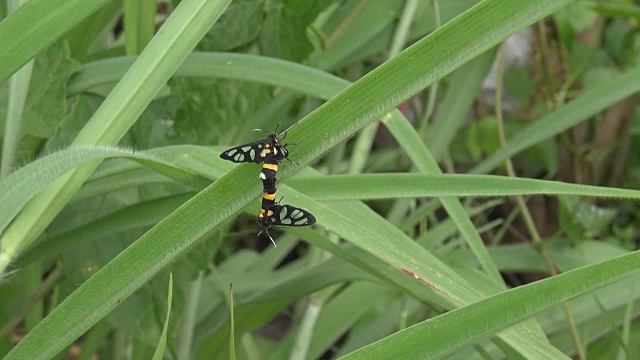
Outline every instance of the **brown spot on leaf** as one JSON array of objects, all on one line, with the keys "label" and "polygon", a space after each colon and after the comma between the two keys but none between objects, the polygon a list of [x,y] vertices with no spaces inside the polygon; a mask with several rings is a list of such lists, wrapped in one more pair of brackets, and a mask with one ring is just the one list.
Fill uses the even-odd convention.
[{"label": "brown spot on leaf", "polygon": [[420,276],[414,272],[410,270],[402,268],[402,271],[407,274],[420,281],[424,284],[430,287],[434,290],[438,292],[440,292],[440,289],[436,286]]}]

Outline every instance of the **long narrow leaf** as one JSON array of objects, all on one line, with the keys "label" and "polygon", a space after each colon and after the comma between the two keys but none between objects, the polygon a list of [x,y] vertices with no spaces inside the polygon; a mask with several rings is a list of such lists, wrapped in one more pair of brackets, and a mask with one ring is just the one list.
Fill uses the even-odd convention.
[{"label": "long narrow leaf", "polygon": [[76,147],[51,154],[33,162],[18,170],[0,182],[0,201],[3,205],[0,209],[0,232],[2,232],[9,223],[28,201],[41,191],[47,185],[69,171],[74,169],[83,164],[112,157],[124,157],[144,162],[148,164],[156,162],[155,168],[168,167],[161,159],[147,153],[136,153],[130,150],[117,148],[101,147],[90,148],[86,147]]},{"label": "long narrow leaf", "polygon": [[[188,56],[172,76],[177,77],[202,78],[221,78],[253,81],[285,87],[307,93],[325,99],[331,98],[348,86],[350,82],[323,71],[299,64],[278,59],[248,54],[228,53],[210,53],[194,52]],[[93,87],[106,84],[118,82],[134,63],[137,57],[121,57],[88,63],[84,69],[70,79],[68,90],[70,96],[76,95]]]},{"label": "long narrow leaf", "polygon": [[0,23],[0,43],[2,47],[0,54],[0,84],[4,82],[8,77],[75,26],[106,4],[109,0],[31,0],[6,19]]},{"label": "long narrow leaf", "polygon": [[570,299],[640,272],[638,265],[640,253],[636,252],[606,262],[584,267],[553,277],[498,294],[468,306],[457,309],[399,332],[344,357],[341,359],[393,359],[440,358],[463,346],[534,315]]},{"label": "long narrow leaf", "polygon": [[444,175],[408,174],[397,174],[340,175],[317,177],[308,177],[290,180],[288,184],[296,189],[317,200],[353,200],[455,196],[492,196],[539,195],[574,195],[585,196],[640,199],[640,191],[623,189],[564,183],[562,182],[500,176],[452,174]]},{"label": "long narrow leaf", "polygon": [[167,339],[168,329],[172,304],[173,294],[173,276],[170,272],[168,289],[167,306],[167,314],[162,333],[155,351],[153,358],[153,360],[161,360],[163,357],[166,345]]}]

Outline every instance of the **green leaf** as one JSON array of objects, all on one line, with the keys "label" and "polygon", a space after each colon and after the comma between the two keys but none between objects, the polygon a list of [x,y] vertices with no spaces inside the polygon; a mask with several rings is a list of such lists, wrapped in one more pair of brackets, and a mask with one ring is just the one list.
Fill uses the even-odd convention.
[{"label": "green leaf", "polygon": [[[239,135],[229,130],[238,131],[244,128],[235,126],[245,119],[252,119],[272,98],[272,89],[268,86],[252,82],[247,82],[235,80],[208,79],[183,79],[172,80],[172,96],[153,102],[150,108],[134,126],[134,135],[136,140],[143,148],[187,143],[204,145],[211,144],[227,144]],[[158,121],[158,118],[171,120]]]},{"label": "green leaf", "polygon": [[591,203],[586,203],[579,198],[566,196],[561,196],[559,203],[559,218],[562,229],[567,232],[571,240],[577,243],[597,236],[608,226],[612,219],[616,216],[617,212],[615,209],[607,209]]},{"label": "green leaf", "polygon": [[[96,156],[95,158],[103,158],[109,156],[123,156],[128,152],[115,149],[106,150],[104,149],[76,149],[68,150],[52,154],[35,161],[16,171],[0,182],[0,201],[4,204],[0,212],[0,231],[3,231],[8,224],[27,202],[41,190],[43,186],[75,167],[81,162]],[[41,167],[40,163],[56,164],[56,167]]]},{"label": "green leaf", "polygon": [[495,58],[496,51],[488,51],[456,71],[451,77],[451,83],[447,90],[437,113],[430,128],[425,141],[436,160],[440,160],[450,144],[456,133],[462,125],[479,91],[483,81],[487,75]]},{"label": "green leaf", "polygon": [[0,212],[0,231],[4,230],[7,225],[26,203],[46,186],[60,176],[84,163],[111,157],[128,157],[141,161],[158,169],[163,168],[168,173],[185,174],[185,171],[171,165],[167,165],[154,156],[143,153],[135,153],[129,150],[103,147],[99,148],[88,148],[76,147],[52,154],[37,160],[14,172],[0,183],[0,202],[4,204]]},{"label": "green leaf", "polygon": [[146,0],[142,1],[136,0],[124,0],[124,17],[125,47],[127,55],[137,55],[145,48],[152,38],[155,32],[156,9],[157,5],[156,0]]},{"label": "green leaf", "polygon": [[61,122],[53,129],[54,133],[47,140],[45,146],[45,153],[51,153],[58,150],[63,149],[70,144],[99,107],[103,99],[98,96],[90,94],[79,94],[71,104],[71,110],[66,114]]},{"label": "green leaf", "polygon": [[167,309],[166,318],[161,336],[159,340],[158,345],[154,354],[153,360],[162,360],[164,352],[166,346],[168,329],[170,315],[173,295],[173,276],[170,272],[168,290],[167,304],[168,302]]},{"label": "green leaf", "polygon": [[[387,174],[338,175],[327,176],[307,177],[290,180],[289,185],[317,200],[354,200],[398,198],[434,197],[457,196],[492,196],[535,195],[572,195],[640,199],[640,191],[564,183],[560,182],[502,176],[453,174],[432,175],[420,174],[405,174],[391,173]],[[591,230],[596,231],[601,228],[602,223],[608,223],[611,219],[610,213],[603,219],[597,222],[600,226],[593,224],[595,220],[594,216],[605,216],[605,210],[596,208],[583,209],[580,215],[583,225],[592,224]]]},{"label": "green leaf", "polygon": [[326,51],[319,55],[317,62],[317,68],[330,70],[349,62],[357,59],[359,48],[364,47],[379,37],[388,29],[388,39],[383,44],[382,50],[386,50],[391,39],[392,25],[400,15],[402,2],[394,0],[376,1],[366,3],[361,1],[355,2],[346,2],[333,13],[327,20],[322,30],[333,35],[326,40]]},{"label": "green leaf", "polygon": [[69,50],[66,42],[58,42],[50,47],[35,59],[24,117],[23,132],[44,139],[51,137],[62,122],[67,109],[66,96],[66,87],[70,77],[81,69],[80,64],[69,58]]},{"label": "green leaf", "polygon": [[68,42],[72,58],[83,63],[86,62],[90,55],[90,51],[98,51],[103,49],[95,49],[96,44],[102,43],[105,48],[108,43],[105,39],[109,36],[108,27],[113,24],[117,17],[121,15],[123,3],[123,0],[109,0],[106,5],[72,29],[65,35],[64,40]]},{"label": "green leaf", "polygon": [[109,0],[32,0],[20,7],[17,11],[0,23],[0,44],[3,44],[3,50],[0,54],[0,84],[23,65],[53,43],[80,22],[88,17],[106,4]]},{"label": "green leaf", "polygon": [[194,195],[194,193],[184,193],[140,202],[121,209],[90,222],[61,233],[53,235],[21,255],[13,264],[17,269],[32,262],[44,259],[63,250],[71,249],[82,243],[87,243],[86,239],[98,239],[126,231],[153,226]]},{"label": "green leaf", "polygon": [[264,3],[261,1],[249,0],[238,0],[231,3],[227,9],[216,23],[198,45],[198,49],[204,51],[229,51],[249,44],[255,40],[260,33],[264,19]]},{"label": "green leaf", "polygon": [[[296,6],[297,10],[306,10],[299,13],[292,12],[285,6],[276,2],[267,2],[267,8],[265,17],[260,36],[260,44],[263,55],[285,59],[296,62],[301,62],[309,57],[314,47],[307,37],[307,28],[325,6],[328,6],[332,1],[321,0],[309,2],[299,1],[305,5],[301,8]],[[314,2],[314,6],[308,5]]]},{"label": "green leaf", "polygon": [[[406,329],[343,357],[342,359],[412,359],[417,357],[440,358],[463,346],[532,316],[570,299],[598,288],[638,273],[640,269],[637,265],[640,260],[640,253],[632,253],[609,261],[581,268],[501,293],[467,306],[454,310]],[[491,319],[489,324],[486,319]]]},{"label": "green leaf", "polygon": [[33,61],[30,61],[14,74],[8,81],[8,95],[4,96],[4,87],[0,86],[0,123],[3,131],[2,138],[2,160],[0,172],[0,178],[4,178],[15,169],[18,149],[21,144],[23,117],[29,89],[29,85],[32,73],[33,65]]},{"label": "green leaf", "polygon": [[[347,87],[350,83],[331,74],[306,66],[277,59],[247,54],[221,53],[201,53],[195,52],[190,54],[176,70],[174,77],[183,77],[209,79],[216,78],[252,81],[275,86],[280,86],[295,90],[325,99],[329,99]],[[93,62],[86,65],[82,72],[71,78],[69,84],[69,95],[72,96],[96,86],[119,81],[134,63],[136,57],[122,57]]]},{"label": "green leaf", "polygon": [[595,11],[606,16],[611,17],[632,17],[640,20],[640,6],[637,5],[630,2],[626,3],[609,1],[610,2],[591,2],[586,4],[589,6]]}]

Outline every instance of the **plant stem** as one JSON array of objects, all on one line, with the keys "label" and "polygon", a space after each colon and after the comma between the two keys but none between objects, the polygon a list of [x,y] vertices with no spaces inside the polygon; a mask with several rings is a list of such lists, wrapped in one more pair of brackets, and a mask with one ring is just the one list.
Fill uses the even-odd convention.
[{"label": "plant stem", "polygon": [[46,293],[48,293],[61,277],[63,273],[63,268],[61,265],[57,265],[37,290],[33,294],[22,307],[0,330],[0,338],[3,338],[7,335],[22,321],[33,305],[42,299]]}]

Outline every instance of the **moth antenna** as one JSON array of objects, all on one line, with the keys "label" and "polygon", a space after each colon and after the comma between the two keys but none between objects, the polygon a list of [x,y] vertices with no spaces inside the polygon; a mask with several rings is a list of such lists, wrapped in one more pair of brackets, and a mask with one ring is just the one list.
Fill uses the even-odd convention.
[{"label": "moth antenna", "polygon": [[[281,121],[279,121],[275,129],[274,133],[277,134],[277,131],[281,123]],[[285,131],[285,135],[286,137],[286,133]]]},{"label": "moth antenna", "polygon": [[[282,140],[284,140],[286,137],[287,133],[297,125],[297,121],[296,123],[294,123],[291,127],[284,131],[283,135],[281,139]],[[277,133],[277,130],[276,131]]]}]

